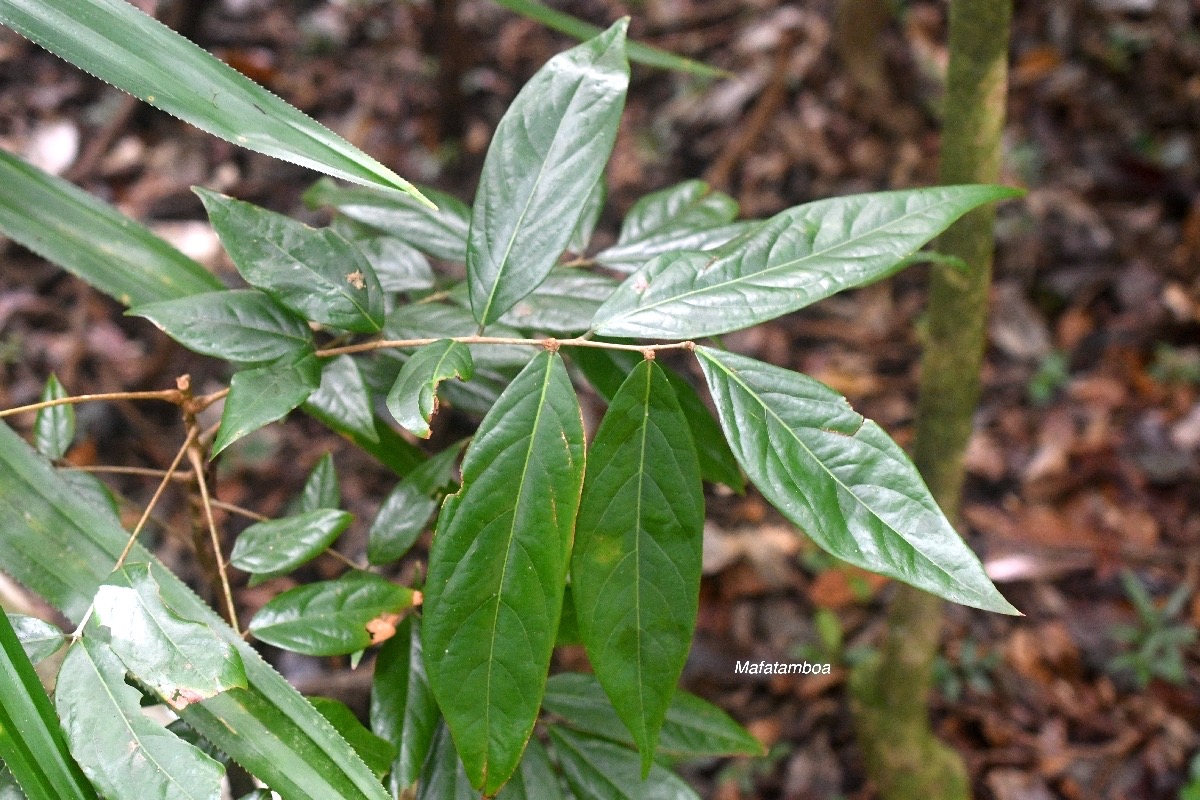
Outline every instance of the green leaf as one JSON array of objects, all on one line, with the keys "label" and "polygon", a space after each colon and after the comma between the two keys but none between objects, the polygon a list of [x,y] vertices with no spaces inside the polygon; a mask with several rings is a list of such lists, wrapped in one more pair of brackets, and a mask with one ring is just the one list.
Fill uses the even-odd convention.
[{"label": "green leaf", "polygon": [[659,732],[689,650],[697,613],[700,578],[704,501],[698,462],[686,419],[665,374],[650,360],[636,366],[613,399],[593,440],[578,518],[575,548],[571,566],[572,589],[580,633],[598,678],[640,748],[644,774],[653,760]]},{"label": "green leaf", "polygon": [[549,60],[518,94],[497,127],[484,164],[471,221],[466,262],[473,312],[481,326],[494,322],[544,280],[564,250],[611,153],[630,75],[624,49],[628,19],[623,19],[597,37]]},{"label": "green leaf", "polygon": [[387,629],[398,620],[398,615],[413,605],[413,591],[371,573],[353,571],[335,580],[318,582],[294,588],[279,595],[265,605],[250,622],[249,630],[262,642],[305,655],[323,656],[346,655],[383,641],[395,632]]},{"label": "green leaf", "polygon": [[423,766],[416,795],[416,800],[479,800],[480,794],[471,785],[468,779],[462,762],[457,753],[448,727],[443,723],[438,725],[428,756]]},{"label": "green leaf", "polygon": [[724,244],[744,233],[753,225],[748,222],[734,223],[739,211],[737,202],[727,194],[714,190],[704,181],[690,180],[645,196],[636,202],[626,216],[616,243],[593,257],[595,261],[608,267],[626,272],[633,272],[655,256],[683,250],[707,251]]},{"label": "green leaf", "polygon": [[978,608],[1010,614],[1019,614],[995,589],[977,559],[944,516],[909,459],[878,425],[854,412],[843,397],[814,379],[741,356],[700,346],[695,351],[717,407],[721,423],[742,467],[767,499],[824,550],[852,564],[900,580],[952,601]]},{"label": "green leaf", "polygon": [[405,195],[358,187],[341,187],[329,179],[321,179],[306,192],[303,199],[310,208],[332,207],[348,218],[394,236],[423,252],[440,259],[461,264],[465,262],[471,209],[454,196],[425,187],[420,190],[439,207],[434,210]]},{"label": "green leaf", "polygon": [[425,674],[421,650],[419,623],[414,615],[410,615],[398,626],[396,635],[384,643],[377,656],[372,684],[370,717],[373,731],[398,749],[387,782],[393,797],[402,797],[406,791],[410,792],[417,781],[439,724],[440,716]]},{"label": "green leaf", "polygon": [[[0,149],[0,183],[6,190],[0,193],[0,232],[45,258],[56,263],[123,304],[146,304],[224,288],[215,276],[144,227],[88,193],[59,178],[48,174]],[[2,10],[10,0],[0,0]]]},{"label": "green leaf", "polygon": [[[691,434],[697,449],[702,477],[709,482],[723,484],[742,494],[745,488],[744,477],[717,421],[689,381],[667,366],[659,364],[673,388],[687,420]],[[640,354],[627,351],[574,347],[569,350],[571,359],[582,371],[587,380],[606,402],[611,402],[621,384],[632,370],[642,359]]]},{"label": "green leaf", "polygon": [[570,252],[581,256],[586,252],[607,200],[607,183],[603,172],[586,199],[582,213],[566,249]]},{"label": "green leaf", "polygon": [[98,512],[105,515],[116,525],[120,525],[120,508],[117,501],[112,492],[105,483],[93,474],[67,467],[57,469],[57,474],[76,492]]},{"label": "green leaf", "polygon": [[404,365],[387,398],[387,405],[394,418],[405,428],[420,438],[428,438],[431,434],[429,424],[438,407],[437,388],[442,381],[457,377],[465,382],[473,376],[474,366],[470,351],[466,345],[447,339],[443,339],[417,350]]},{"label": "green leaf", "polygon": [[21,789],[12,773],[4,763],[0,760],[0,800],[27,800],[27,796]]},{"label": "green leaf", "polygon": [[255,430],[280,419],[303,403],[319,387],[321,376],[321,361],[316,355],[309,353],[296,358],[286,358],[268,366],[238,371],[231,379],[230,390],[225,402],[220,427],[212,447],[212,456],[216,456],[230,444]]},{"label": "green leaf", "polygon": [[229,562],[239,569],[253,574],[249,585],[254,586],[272,578],[284,575],[312,559],[328,548],[351,523],[354,517],[347,512],[330,509],[319,509],[284,518],[257,523],[243,531],[238,537]]},{"label": "green leaf", "polygon": [[[762,756],[766,753],[762,745],[723,711],[694,695],[676,690],[666,714],[657,748],[657,754],[674,758],[689,759],[723,756]],[[576,673],[560,673],[549,678],[543,702],[544,709],[562,718],[564,723],[585,733],[632,746],[634,742],[596,678],[591,675]]]},{"label": "green leaf", "polygon": [[308,697],[309,701],[334,727],[353,748],[377,777],[382,780],[388,772],[397,752],[393,745],[367,729],[358,719],[350,708],[340,701],[323,697]]},{"label": "green leaf", "polygon": [[108,646],[92,637],[86,637],[70,650],[60,670],[56,692],[56,703],[71,751],[89,778],[105,796],[122,800],[140,798],[183,798],[199,800],[219,800],[224,768],[216,761],[143,715],[140,708],[140,692],[125,683],[125,667]]},{"label": "green leaf", "polygon": [[7,790],[0,787],[0,797],[7,795],[36,800],[95,800],[96,794],[68,752],[58,719],[16,632],[9,623],[10,616],[0,613],[0,760],[0,772],[11,770],[6,780],[0,780],[0,785],[18,783],[23,791],[11,785]]},{"label": "green leaf", "polygon": [[199,353],[240,363],[264,363],[310,351],[312,347],[312,333],[304,321],[279,305],[265,294],[256,290],[226,290],[195,295],[182,299],[146,304],[131,309],[127,314],[146,318],[185,347]]},{"label": "green leaf", "polygon": [[[544,25],[549,28],[581,40],[592,38],[601,32],[601,28],[533,0],[494,0],[497,4]],[[636,42],[628,42],[627,47],[630,60],[648,66],[709,78],[732,77],[733,73],[656,48]]]},{"label": "green leaf", "polygon": [[[289,800],[387,800],[380,784],[324,718],[182,582],[164,569],[158,577],[163,597],[186,617],[203,621],[240,652],[250,688],[230,690],[185,708],[180,715],[196,730]],[[78,623],[127,542],[128,534],[69,486],[6,425],[0,423],[0,563],[5,571]],[[137,544],[129,554],[129,563],[158,563]]]},{"label": "green leaf", "polygon": [[514,307],[500,318],[501,323],[517,328],[562,335],[579,334],[589,329],[592,319],[602,303],[616,291],[618,284],[608,276],[571,269],[554,269],[534,291],[516,303]]},{"label": "green leaf", "polygon": [[408,292],[433,288],[435,284],[433,272],[428,260],[424,254],[401,239],[391,235],[381,233],[341,215],[330,226],[355,246],[375,271],[381,288],[388,292]]},{"label": "green leaf", "polygon": [[[396,309],[386,320],[383,334],[387,339],[400,340],[431,338],[435,339],[468,336],[476,333],[477,325],[471,313],[466,309],[458,306],[433,303],[423,303],[403,306]],[[477,374],[482,368],[524,367],[530,359],[531,348],[523,345],[470,345],[470,350]],[[520,332],[502,324],[495,324],[489,327],[489,335],[504,337],[520,337]],[[384,351],[380,354],[386,356],[392,351]]]},{"label": "green leaf", "polygon": [[[75,436],[75,411],[71,404],[41,408],[37,413],[33,430],[35,446],[40,453],[51,459],[58,459],[63,457],[69,448]],[[45,402],[64,399],[69,395],[52,373],[42,393],[41,401]]]},{"label": "green leaf", "polygon": [[289,513],[300,513],[314,511],[321,509],[338,509],[341,505],[341,496],[339,480],[331,452],[326,452],[318,461],[309,475],[300,495],[296,500],[294,509],[289,509]]},{"label": "green leaf", "polygon": [[430,683],[473,784],[490,795],[512,775],[534,725],[554,643],[583,476],[584,444],[581,412],[563,362],[557,354],[543,351],[514,379],[482,422],[464,458],[462,490],[444,503],[431,549],[425,597],[423,644]]},{"label": "green leaf", "polygon": [[219,638],[205,623],[185,617],[165,603],[150,564],[136,564],[122,568],[111,581],[100,587],[94,602],[96,621],[108,630],[108,645],[130,672],[177,710],[233,688],[246,688],[247,680],[241,657],[233,647]]},{"label": "green leaf", "polygon": [[251,150],[358,183],[394,187],[421,197],[411,184],[306,115],[133,6],[119,0],[1,0],[0,22],[91,74],[207,132]]},{"label": "green leaf", "polygon": [[383,294],[374,270],[357,248],[331,229],[316,229],[281,214],[195,186],[194,191],[202,200],[211,222],[228,254],[245,280],[306,319],[334,327],[360,333],[376,333],[381,329],[383,318]]},{"label": "green leaf", "polygon": [[36,664],[58,651],[65,642],[65,636],[57,627],[39,618],[19,614],[7,613],[6,619],[14,631],[26,655],[32,663]]},{"label": "green leaf", "polygon": [[560,765],[572,789],[576,794],[596,800],[700,800],[697,794],[681,779],[659,764],[652,764],[646,779],[642,779],[637,755],[629,749],[605,740],[592,738],[557,726],[550,726],[549,733]]},{"label": "green leaf", "polygon": [[496,796],[497,800],[563,800],[563,793],[545,748],[537,738],[531,738],[522,757],[519,767],[511,779]]},{"label": "green leaf", "polygon": [[355,360],[348,354],[324,360],[319,388],[303,403],[303,409],[320,419],[335,419],[340,429],[377,444],[379,440],[376,430],[370,395]]},{"label": "green leaf", "polygon": [[710,254],[691,251],[669,253],[654,258],[629,278],[598,312],[593,324],[598,333],[614,336],[683,339],[714,335],[753,326],[806,306],[845,289],[866,285],[893,272],[906,258],[972,208],[988,202],[1018,196],[1017,190],[995,186],[956,186],[848,196],[820,201],[783,211],[744,236]]},{"label": "green leaf", "polygon": [[398,560],[411,548],[437,508],[437,502],[407,479],[398,484],[384,501],[369,532],[367,559],[370,563],[376,565],[388,564]]}]

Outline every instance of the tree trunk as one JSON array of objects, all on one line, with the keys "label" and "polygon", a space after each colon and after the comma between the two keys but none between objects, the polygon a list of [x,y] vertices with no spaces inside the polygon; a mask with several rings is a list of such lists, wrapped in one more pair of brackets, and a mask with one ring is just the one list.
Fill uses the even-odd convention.
[{"label": "tree trunk", "polygon": [[[979,379],[985,341],[987,305],[993,246],[994,207],[990,205],[967,214],[938,240],[937,251],[963,259],[968,269],[942,264],[932,267],[928,339],[923,357],[914,459],[938,503],[952,522],[957,522],[963,478],[963,460],[979,395]],[[878,655],[864,663],[851,678],[851,695],[856,727],[869,774],[885,800],[962,800],[970,796],[969,780],[961,758],[933,736],[926,706],[941,627],[941,600],[908,586],[899,586],[890,610],[887,638]],[[939,180],[944,184],[994,183],[999,177],[1007,82],[1007,56],[1012,0],[952,0],[950,7],[949,59]]]}]

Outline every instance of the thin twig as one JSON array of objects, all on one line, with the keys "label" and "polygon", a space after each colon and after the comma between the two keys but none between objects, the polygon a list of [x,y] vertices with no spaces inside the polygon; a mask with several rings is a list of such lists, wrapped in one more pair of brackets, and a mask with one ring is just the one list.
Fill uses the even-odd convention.
[{"label": "thin twig", "polygon": [[214,498],[210,500],[211,505],[216,508],[251,519],[258,522],[269,521],[271,518],[240,506],[219,500]]},{"label": "thin twig", "polygon": [[178,403],[182,394],[176,389],[130,392],[117,392],[71,396],[8,409],[0,410],[0,418],[26,412],[30,412],[52,407],[98,401],[127,400],[158,400],[167,402]]},{"label": "thin twig", "polygon": [[331,547],[323,551],[350,568],[361,571],[367,568],[355,562],[351,559],[340,552]]},{"label": "thin twig", "polygon": [[539,339],[481,336],[442,337],[400,340],[379,340],[316,351],[318,357],[330,357],[339,355],[372,351],[381,349],[421,347],[446,339],[463,344],[476,345],[511,345],[537,347],[553,350],[563,346],[573,346],[641,352],[654,352],[660,350],[693,350],[696,343],[689,341],[640,345],[596,341],[581,337],[566,339],[545,338]]},{"label": "thin twig", "polygon": [[[170,473],[164,470],[132,466],[104,465],[95,465],[91,466],[65,466],[59,469],[66,471],[77,471],[96,474],[120,474],[162,478]],[[192,480],[193,476],[190,472],[177,472],[170,478],[175,481],[186,482]]]},{"label": "thin twig", "polygon": [[212,513],[212,504],[204,471],[203,456],[198,447],[188,447],[187,454],[195,473],[212,545],[220,579],[227,607],[228,618],[235,631],[240,631],[235,605],[217,530]]}]

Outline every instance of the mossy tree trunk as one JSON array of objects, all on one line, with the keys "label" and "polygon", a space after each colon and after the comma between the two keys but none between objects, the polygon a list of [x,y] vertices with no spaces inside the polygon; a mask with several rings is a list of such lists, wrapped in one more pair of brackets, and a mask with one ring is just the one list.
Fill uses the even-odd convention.
[{"label": "mossy tree trunk", "polygon": [[[961,758],[936,738],[929,725],[927,701],[941,626],[941,600],[918,590],[901,585],[891,605],[887,637],[878,655],[861,666],[852,677],[851,692],[856,727],[867,770],[885,800],[961,800],[970,796],[969,780]],[[992,263],[994,208],[989,206],[968,214],[937,241],[937,251],[963,259],[967,270],[943,264],[933,267],[928,314],[928,338],[923,359],[914,460],[948,518],[957,522],[963,478],[963,459],[979,397],[979,378],[985,342],[987,302]],[[939,180],[944,184],[996,182],[999,176],[1007,83],[1007,56],[1012,0],[952,0],[950,5],[949,60]]]}]

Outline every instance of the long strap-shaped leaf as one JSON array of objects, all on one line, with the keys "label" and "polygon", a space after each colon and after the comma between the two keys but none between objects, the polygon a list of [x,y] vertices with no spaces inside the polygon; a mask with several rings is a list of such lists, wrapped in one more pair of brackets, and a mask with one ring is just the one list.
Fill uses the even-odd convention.
[{"label": "long strap-shaped leaf", "polygon": [[898,579],[955,602],[1001,613],[1018,614],[988,579],[980,563],[942,513],[910,460],[878,425],[854,412],[842,396],[811,378],[739,355],[699,346],[695,352],[713,396],[723,428],[742,467],[765,497],[823,549],[857,566]]},{"label": "long strap-shaped leaf", "polygon": [[697,612],[700,578],[704,503],[698,459],[686,419],[666,375],[653,361],[643,361],[631,372],[610,404],[591,446],[572,562],[572,587],[580,633],[599,680],[641,751],[643,775],[653,762],[660,730],[688,654]]},{"label": "long strap-shaped leaf", "polygon": [[57,716],[7,616],[0,612],[0,757],[19,783],[25,795],[32,800],[95,800],[96,793],[68,752]]},{"label": "long strap-shaped leaf", "polygon": [[490,797],[516,769],[537,717],[559,620],[565,579],[583,477],[584,441],[580,408],[560,355],[543,351],[514,379],[482,422],[462,462],[463,488],[444,503],[430,555],[423,627],[424,653],[431,687],[446,720],[472,783]]},{"label": "long strap-shaped leaf", "polygon": [[199,264],[107,204],[62,179],[47,174],[0,149],[0,231],[31,250],[64,267],[103,292],[129,305],[167,300],[223,288],[220,281]]},{"label": "long strap-shaped leaf", "polygon": [[123,0],[0,0],[0,22],[91,74],[203,130],[251,150],[361,184],[401,189],[425,200],[410,183],[283,100]]},{"label": "long strap-shaped leaf", "polygon": [[597,313],[593,324],[598,333],[615,336],[684,339],[720,334],[765,322],[847,289],[875,281],[904,264],[906,258],[965,213],[986,202],[1017,196],[1018,190],[994,186],[957,186],[859,195],[824,200],[789,209],[761,224],[758,229],[711,253],[688,251],[657,256],[625,281]]},{"label": "long strap-shaped leaf", "polygon": [[628,19],[623,19],[602,34],[548,61],[518,94],[500,122],[486,157],[471,218],[466,262],[472,309],[481,326],[492,323],[543,282],[564,250],[611,153],[628,85],[629,69],[624,47]]},{"label": "long strap-shaped leaf", "polygon": [[[163,568],[157,570],[163,599],[188,618],[206,622],[237,649],[243,661],[249,688],[229,690],[185,708],[180,715],[193,727],[288,800],[387,800],[381,784],[321,715],[183,583]],[[79,620],[123,548],[128,534],[95,510],[67,484],[6,425],[0,424],[0,562],[7,573],[75,620]],[[140,547],[134,547],[128,564],[152,562],[154,557]]]}]

